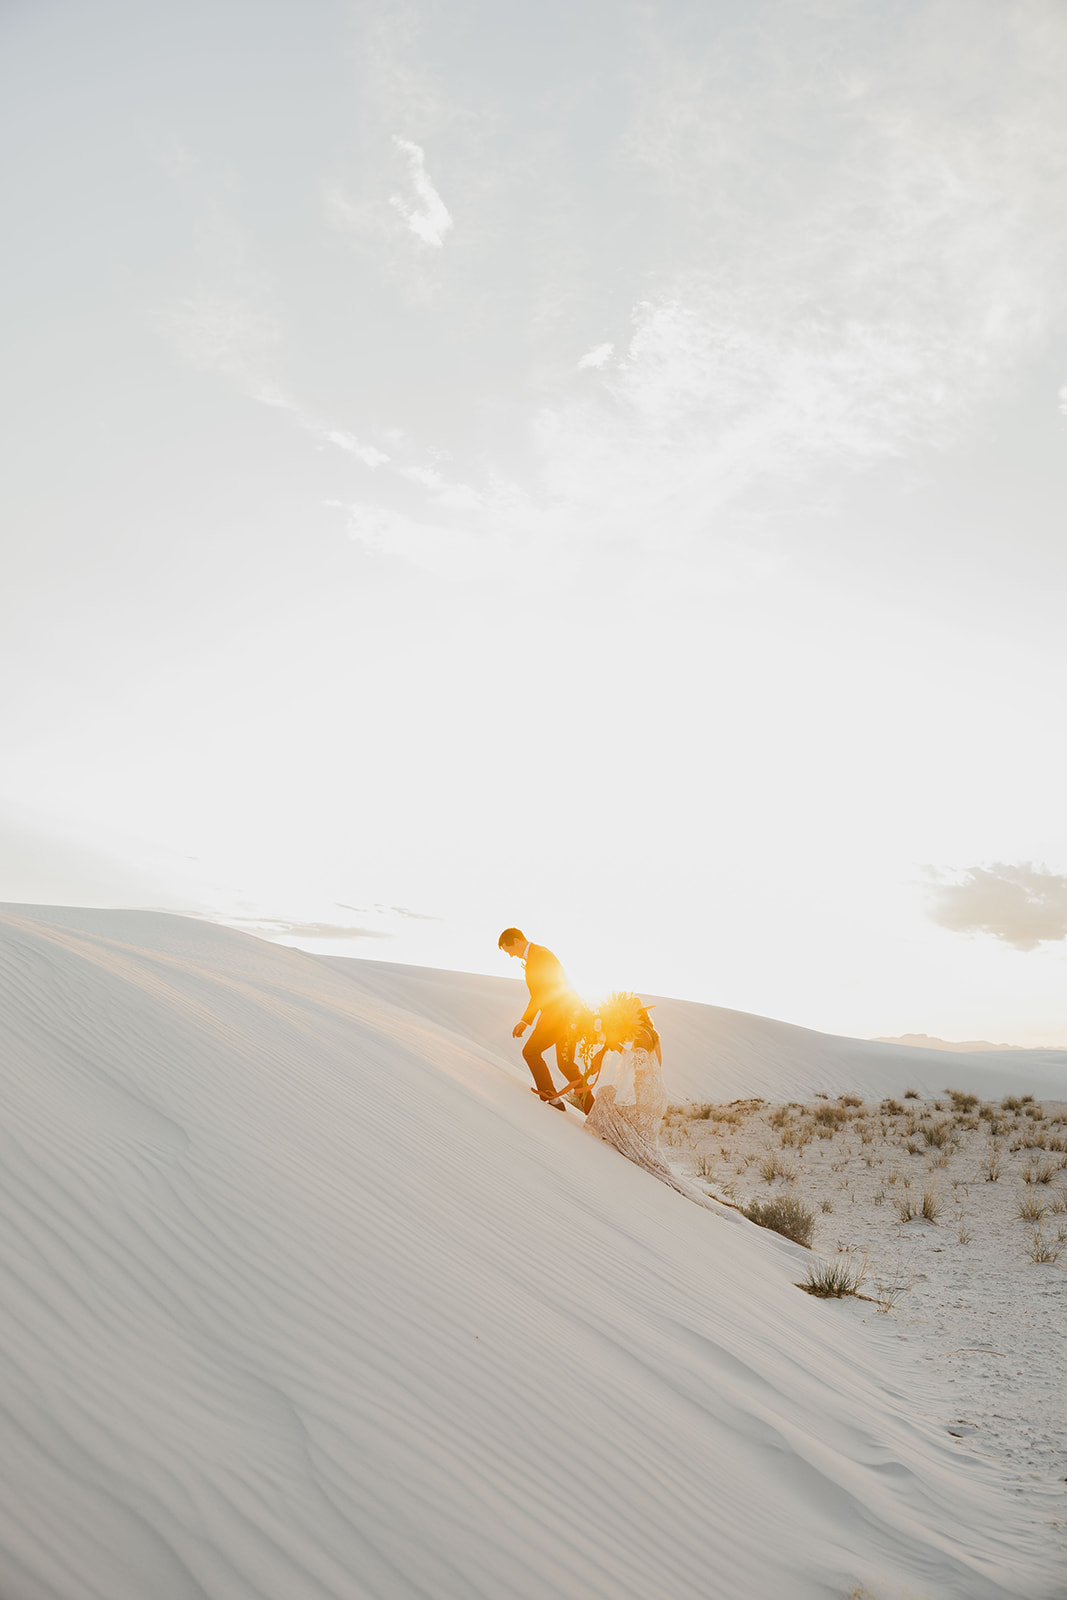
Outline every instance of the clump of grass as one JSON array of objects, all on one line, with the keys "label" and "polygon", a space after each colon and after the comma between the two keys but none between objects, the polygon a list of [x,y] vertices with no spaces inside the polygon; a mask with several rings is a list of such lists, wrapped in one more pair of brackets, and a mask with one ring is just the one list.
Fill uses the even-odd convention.
[{"label": "clump of grass", "polygon": [[886,1196],[885,1188],[881,1187],[873,1196],[873,1204],[876,1206],[880,1206],[884,1204]]},{"label": "clump of grass", "polygon": [[794,1195],[782,1193],[764,1202],[756,1200],[743,1208],[743,1214],[758,1225],[772,1230],[802,1245],[810,1247],[815,1221],[814,1214]]},{"label": "clump of grass", "polygon": [[839,1101],[842,1106],[849,1107],[861,1107],[863,1103],[862,1097],[852,1094],[843,1094],[839,1096]]},{"label": "clump of grass", "polygon": [[1002,1098],[1001,1103],[1001,1109],[1007,1111],[1018,1112],[1022,1110],[1026,1097],[1022,1098],[1009,1095]]},{"label": "clump of grass", "polygon": [[1017,1215],[1021,1220],[1040,1223],[1048,1208],[1046,1203],[1031,1192],[1027,1192],[1019,1202],[1017,1210]]},{"label": "clump of grass", "polygon": [[998,1182],[1001,1171],[1001,1153],[999,1148],[995,1143],[991,1143],[986,1160],[986,1182]]},{"label": "clump of grass", "polygon": [[813,1119],[817,1126],[821,1127],[825,1126],[834,1131],[844,1123],[848,1121],[849,1113],[848,1109],[843,1106],[826,1104],[815,1109]]},{"label": "clump of grass", "polygon": [[832,1213],[834,1208],[832,1199],[828,1198],[824,1198],[820,1204],[820,1209],[824,1214],[828,1214]]},{"label": "clump of grass", "polygon": [[811,1295],[822,1298],[837,1298],[856,1295],[866,1272],[867,1256],[866,1251],[861,1261],[857,1264],[852,1253],[823,1262],[817,1261],[809,1268],[806,1280],[801,1286]]},{"label": "clump of grass", "polygon": [[1062,1246],[1059,1242],[1047,1240],[1042,1233],[1040,1227],[1034,1230],[1029,1251],[1030,1258],[1036,1263],[1053,1263],[1057,1262],[1061,1253]]},{"label": "clump of grass", "polygon": [[890,1282],[879,1281],[873,1286],[874,1290],[873,1296],[881,1313],[886,1314],[895,1307],[902,1294],[910,1290],[913,1285],[914,1278],[906,1281],[897,1280]]},{"label": "clump of grass", "polygon": [[790,1109],[787,1104],[776,1108],[770,1113],[768,1120],[771,1127],[780,1129],[786,1125],[790,1120]]},{"label": "clump of grass", "polygon": [[690,1113],[693,1120],[710,1120],[715,1109],[714,1105],[706,1103],[694,1104]]},{"label": "clump of grass", "polygon": [[892,1098],[888,1098],[882,1102],[882,1109],[886,1115],[895,1116],[899,1116],[904,1114],[904,1109],[900,1102]]},{"label": "clump of grass", "polygon": [[1024,1185],[1049,1185],[1058,1169],[1055,1163],[1048,1161],[1032,1161],[1022,1174]]},{"label": "clump of grass", "polygon": [[769,1183],[780,1177],[790,1182],[795,1180],[797,1173],[796,1165],[782,1159],[778,1153],[772,1151],[763,1157],[759,1166],[759,1172],[764,1181]]},{"label": "clump of grass", "polygon": [[922,1125],[921,1131],[926,1145],[940,1149],[950,1145],[952,1141],[952,1131],[948,1124],[942,1122]]},{"label": "clump of grass", "polygon": [[1062,1214],[1067,1213],[1067,1191],[1056,1189],[1052,1194],[1050,1201],[1049,1210],[1055,1214]]},{"label": "clump of grass", "polygon": [[961,1217],[958,1227],[958,1240],[960,1244],[966,1246],[973,1240],[973,1233],[966,1225]]},{"label": "clump of grass", "polygon": [[973,1110],[979,1105],[979,1097],[975,1094],[948,1088],[945,1092],[951,1100],[955,1110],[965,1112]]},{"label": "clump of grass", "polygon": [[918,1090],[913,1088],[909,1088],[904,1091],[904,1099],[918,1099],[920,1098]]},{"label": "clump of grass", "polygon": [[936,1186],[931,1184],[923,1192],[921,1198],[916,1199],[908,1188],[894,1200],[899,1220],[904,1223],[920,1217],[935,1224],[942,1211],[942,1202],[936,1190]]},{"label": "clump of grass", "polygon": [[698,1175],[706,1179],[714,1178],[713,1159],[709,1154],[702,1152],[696,1157],[696,1170]]}]

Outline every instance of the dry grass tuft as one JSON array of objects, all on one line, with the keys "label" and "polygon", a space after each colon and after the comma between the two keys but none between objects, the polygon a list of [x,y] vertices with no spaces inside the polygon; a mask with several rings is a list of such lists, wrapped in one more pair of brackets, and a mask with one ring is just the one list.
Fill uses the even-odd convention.
[{"label": "dry grass tuft", "polygon": [[789,1182],[795,1181],[797,1174],[796,1164],[783,1160],[777,1152],[771,1152],[764,1156],[759,1165],[759,1172],[765,1182],[770,1183],[780,1177]]},{"label": "dry grass tuft", "polygon": [[857,1266],[853,1254],[840,1256],[833,1260],[822,1262],[817,1261],[809,1269],[807,1278],[801,1286],[811,1295],[822,1298],[839,1298],[857,1294],[867,1268],[867,1251]]},{"label": "dry grass tuft", "polygon": [[1027,1192],[1019,1202],[1017,1210],[1017,1215],[1021,1220],[1039,1223],[1048,1210],[1047,1204],[1031,1192]]},{"label": "dry grass tuft", "polygon": [[1043,1235],[1039,1226],[1034,1232],[1028,1253],[1032,1261],[1036,1263],[1053,1263],[1057,1262],[1061,1253],[1062,1245],[1059,1241],[1048,1241]]},{"label": "dry grass tuft", "polygon": [[802,1245],[810,1247],[815,1221],[814,1215],[796,1196],[782,1193],[765,1202],[753,1201],[743,1209],[743,1214],[758,1225],[772,1230]]}]

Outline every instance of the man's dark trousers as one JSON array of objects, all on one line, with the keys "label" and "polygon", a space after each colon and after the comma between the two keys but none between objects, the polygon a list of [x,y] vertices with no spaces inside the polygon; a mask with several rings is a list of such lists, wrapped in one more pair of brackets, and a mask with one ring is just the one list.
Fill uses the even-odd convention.
[{"label": "man's dark trousers", "polygon": [[[540,1093],[549,1098],[555,1098],[557,1093],[544,1058],[544,1051],[555,1045],[557,1065],[564,1076],[564,1083],[572,1081],[577,1075],[575,1068],[575,1035],[573,1029],[573,1012],[570,1006],[562,1005],[542,1009],[530,1035],[523,1047],[522,1053]],[[592,1108],[593,1095],[587,1090],[577,1096],[583,1112]]]}]

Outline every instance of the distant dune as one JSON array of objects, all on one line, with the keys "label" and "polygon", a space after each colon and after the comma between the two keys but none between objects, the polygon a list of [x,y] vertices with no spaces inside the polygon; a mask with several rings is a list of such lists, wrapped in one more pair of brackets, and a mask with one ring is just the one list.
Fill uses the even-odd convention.
[{"label": "distant dune", "polygon": [[[735,1214],[701,1209],[533,1099],[510,1032],[518,985],[360,962],[329,961],[210,924],[156,913],[0,907],[0,1392],[6,1428],[0,1463],[0,1594],[7,1600],[733,1600],[891,1600],[1050,1600],[1064,1589],[1049,1531],[1024,1520],[994,1464],[964,1454],[936,1418],[947,1402],[934,1374],[859,1321],[862,1308],[813,1301],[795,1287],[807,1253]],[[932,1060],[934,1052],[830,1038],[740,1014],[664,1001],[658,1014],[679,1093],[744,1090],[783,1097],[799,1081],[885,1092]],[[1008,1071],[958,1060],[957,1082]]]}]

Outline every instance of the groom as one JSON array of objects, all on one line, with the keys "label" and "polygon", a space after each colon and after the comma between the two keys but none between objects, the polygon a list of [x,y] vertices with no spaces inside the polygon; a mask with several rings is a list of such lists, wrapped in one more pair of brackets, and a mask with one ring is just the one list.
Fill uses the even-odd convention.
[{"label": "groom", "polygon": [[[544,1060],[544,1050],[555,1045],[557,1065],[569,1083],[576,1075],[574,1064],[575,1038],[572,1025],[579,1003],[556,956],[547,948],[531,943],[518,928],[507,928],[499,937],[498,946],[507,955],[523,961],[530,1001],[522,1017],[513,1030],[513,1037],[521,1038],[527,1027],[539,1017],[522,1051],[541,1098],[563,1110],[550,1072]],[[575,1098],[583,1111],[588,1112],[594,1102],[590,1090],[582,1090]]]}]

